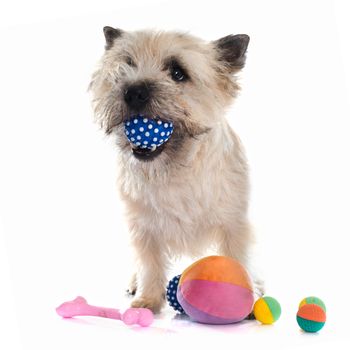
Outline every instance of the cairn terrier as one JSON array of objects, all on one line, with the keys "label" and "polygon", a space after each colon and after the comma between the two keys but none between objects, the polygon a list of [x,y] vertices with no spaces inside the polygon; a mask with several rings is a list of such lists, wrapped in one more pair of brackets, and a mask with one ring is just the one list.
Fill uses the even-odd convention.
[{"label": "cairn terrier", "polygon": [[[248,268],[249,250],[252,241],[252,234],[247,215],[249,188],[247,163],[241,142],[224,117],[226,111],[239,91],[236,74],[244,67],[249,39],[247,35],[229,35],[209,43],[186,33],[145,31],[128,32],[110,27],[104,27],[105,51],[89,85],[93,95],[93,106],[96,118],[106,132],[116,138],[120,162],[119,187],[122,198],[126,205],[128,222],[138,267],[131,281],[129,292],[136,295],[132,303],[132,307],[147,307],[158,313],[165,302],[166,273],[171,258],[183,255],[200,257],[208,247],[214,246],[219,254],[237,259]],[[124,133],[124,122],[138,113],[151,118],[158,116],[172,122],[174,127],[173,134],[169,141],[155,150],[136,148],[130,144]]]}]

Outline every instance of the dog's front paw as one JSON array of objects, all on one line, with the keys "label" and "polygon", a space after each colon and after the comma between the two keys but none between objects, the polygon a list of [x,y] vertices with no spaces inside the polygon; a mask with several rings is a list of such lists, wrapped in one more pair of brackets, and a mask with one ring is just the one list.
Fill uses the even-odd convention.
[{"label": "dog's front paw", "polygon": [[263,280],[258,279],[254,281],[254,291],[255,295],[259,298],[265,295],[265,284]]},{"label": "dog's front paw", "polygon": [[137,290],[136,286],[135,288],[129,287],[130,288],[126,289],[126,295],[131,297],[135,296]]},{"label": "dog's front paw", "polygon": [[129,283],[129,285],[126,291],[127,295],[132,296],[134,296],[136,294],[137,290],[137,278],[136,274],[133,274]]},{"label": "dog's front paw", "polygon": [[166,300],[162,297],[157,298],[151,297],[145,297],[141,296],[137,298],[130,304],[134,308],[146,308],[150,309],[155,313],[159,313],[161,310]]}]

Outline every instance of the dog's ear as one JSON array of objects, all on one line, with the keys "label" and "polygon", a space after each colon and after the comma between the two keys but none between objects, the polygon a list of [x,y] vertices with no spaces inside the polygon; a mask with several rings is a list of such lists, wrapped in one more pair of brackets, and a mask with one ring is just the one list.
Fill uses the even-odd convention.
[{"label": "dog's ear", "polygon": [[123,31],[120,29],[115,28],[107,26],[106,25],[103,29],[104,34],[106,42],[105,47],[106,50],[110,49],[112,47],[114,40],[122,35]]},{"label": "dog's ear", "polygon": [[213,42],[214,45],[218,53],[218,57],[219,61],[223,62],[228,69],[232,72],[236,70],[244,67],[246,56],[246,52],[250,39],[248,35],[244,34],[240,34],[236,35],[229,35],[219,39]]}]

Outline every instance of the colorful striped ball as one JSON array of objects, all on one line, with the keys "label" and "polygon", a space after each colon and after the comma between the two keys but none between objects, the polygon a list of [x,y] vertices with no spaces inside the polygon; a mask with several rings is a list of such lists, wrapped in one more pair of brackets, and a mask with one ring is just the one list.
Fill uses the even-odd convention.
[{"label": "colorful striped ball", "polygon": [[301,301],[299,305],[299,309],[303,306],[307,304],[314,304],[320,306],[326,313],[326,307],[324,302],[319,298],[314,296],[310,296],[310,297],[305,298]]},{"label": "colorful striped ball", "polygon": [[238,322],[246,318],[251,312],[254,300],[252,284],[248,274],[241,264],[235,260],[228,257],[220,256],[210,256],[199,260],[187,268],[182,274],[179,283],[177,294],[177,298],[185,312],[193,320],[201,323],[212,324],[228,324]]},{"label": "colorful striped ball", "polygon": [[253,310],[255,318],[263,324],[272,324],[277,321],[280,317],[281,313],[281,307],[279,303],[276,299],[273,298],[268,296],[264,296],[255,302]]},{"label": "colorful striped ball", "polygon": [[297,317],[297,321],[301,329],[307,332],[311,332],[312,333],[317,332],[322,329],[326,321],[326,314],[324,310],[321,306],[314,304],[305,304],[298,310]]}]

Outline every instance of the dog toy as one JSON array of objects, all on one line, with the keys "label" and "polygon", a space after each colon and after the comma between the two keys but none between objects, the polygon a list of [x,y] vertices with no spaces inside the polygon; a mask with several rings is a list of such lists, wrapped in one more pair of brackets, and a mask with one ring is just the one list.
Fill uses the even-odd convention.
[{"label": "dog toy", "polygon": [[116,309],[102,307],[92,306],[88,304],[86,300],[83,297],[79,296],[71,301],[66,302],[62,304],[58,307],[56,309],[57,314],[64,318],[71,318],[77,316],[94,316],[119,320],[123,321],[126,325],[130,325],[137,324],[143,327],[149,326],[153,321],[153,314],[151,310],[144,308],[129,308],[123,313]]},{"label": "dog toy", "polygon": [[244,268],[235,260],[228,257],[220,256],[210,256],[199,260],[187,268],[182,274],[179,283],[177,294],[178,301],[188,316],[192,319],[201,323],[214,324],[227,324],[241,321],[247,317],[251,311],[254,302],[252,284],[250,279]]},{"label": "dog toy", "polygon": [[305,304],[299,308],[297,315],[297,322],[302,330],[313,333],[317,332],[323,328],[325,324],[326,320],[326,314],[324,310],[321,306],[314,304]]},{"label": "dog toy", "polygon": [[178,285],[181,275],[177,275],[169,281],[166,291],[166,298],[169,304],[173,309],[181,314],[185,314],[184,310],[183,309],[178,301],[177,297],[177,293]]},{"label": "dog toy", "polygon": [[281,307],[279,303],[276,299],[273,298],[268,296],[263,296],[265,297],[260,298],[255,302],[254,306],[253,311],[255,318],[263,324],[272,324],[277,321],[280,317],[281,313]]},{"label": "dog toy", "polygon": [[314,304],[320,306],[326,313],[326,308],[325,304],[320,298],[313,296],[305,298],[300,302],[299,307],[299,309],[303,306],[307,304]]},{"label": "dog toy", "polygon": [[135,146],[140,148],[149,149],[155,149],[168,141],[171,136],[173,132],[173,123],[169,121],[163,120],[159,118],[153,119],[145,117],[141,115],[137,115],[128,120],[124,124],[124,131],[126,136],[130,142]]}]

